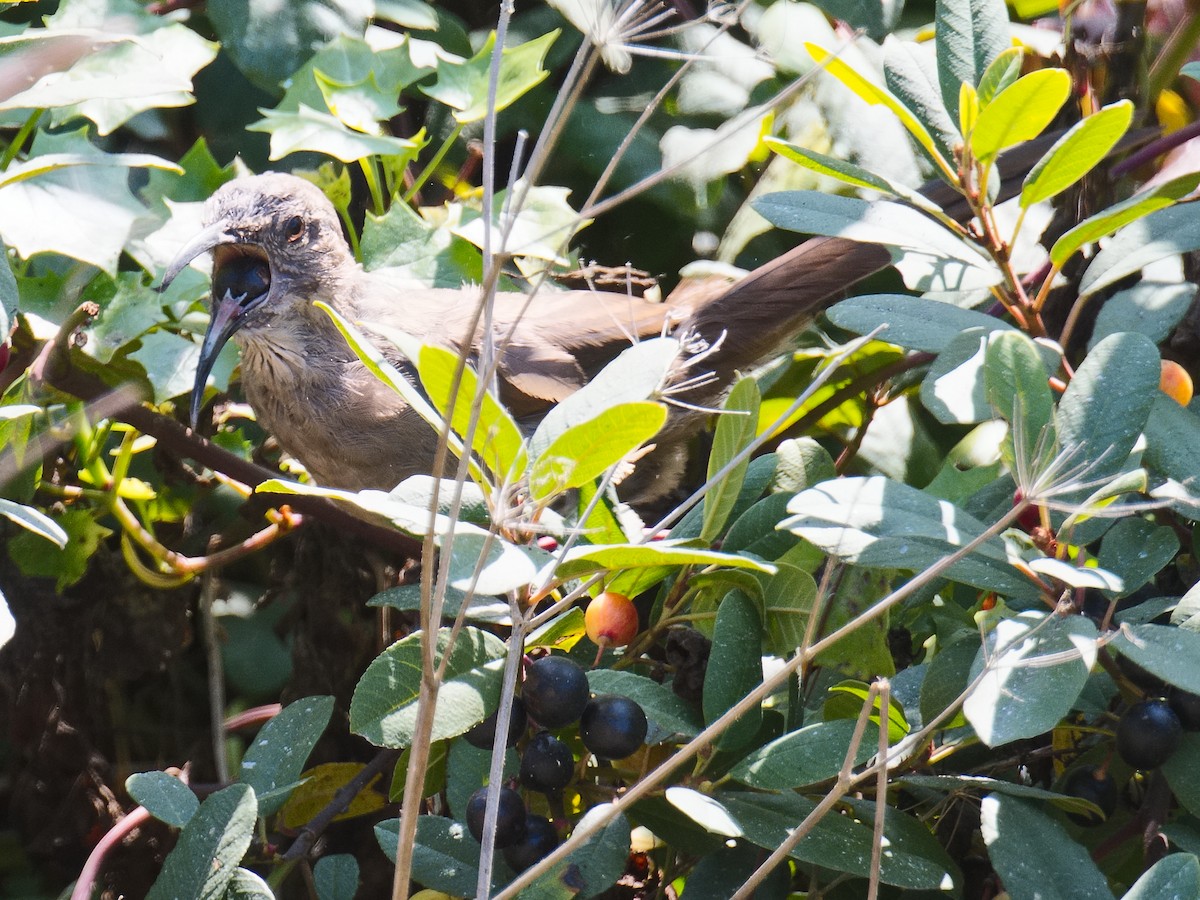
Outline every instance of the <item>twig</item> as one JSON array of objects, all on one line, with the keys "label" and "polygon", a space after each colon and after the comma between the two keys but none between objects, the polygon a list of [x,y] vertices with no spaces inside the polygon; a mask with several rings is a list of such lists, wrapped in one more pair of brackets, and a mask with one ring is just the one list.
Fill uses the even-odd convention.
[{"label": "twig", "polygon": [[[225,702],[224,677],[221,650],[216,622],[212,610],[217,588],[217,581],[213,570],[209,569],[202,574],[198,611],[204,636],[204,646],[207,668],[207,677],[215,770],[219,782],[228,782],[230,778],[226,748],[226,733],[224,712]],[[210,548],[215,542],[215,536],[210,542]]]},{"label": "twig", "polygon": [[305,857],[315,842],[329,826],[337,816],[345,812],[355,797],[365,789],[377,777],[395,763],[400,755],[400,750],[385,749],[378,752],[374,758],[359,772],[334,794],[330,801],[301,831],[293,843],[280,859],[286,862],[296,861]]},{"label": "twig", "polygon": [[93,888],[106,856],[117,846],[135,829],[151,819],[150,813],[143,806],[138,806],[113,826],[97,843],[90,853],[70,895],[71,900],[91,900]]}]

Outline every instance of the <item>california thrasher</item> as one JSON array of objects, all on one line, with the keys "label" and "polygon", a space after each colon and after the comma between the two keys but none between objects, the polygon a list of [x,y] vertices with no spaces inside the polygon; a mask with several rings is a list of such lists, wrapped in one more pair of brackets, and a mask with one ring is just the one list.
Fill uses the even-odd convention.
[{"label": "california thrasher", "polygon": [[[204,230],[181,250],[164,275],[164,285],[201,253],[213,252],[211,323],[203,340],[191,405],[193,427],[216,354],[231,336],[241,346],[242,387],[261,424],[323,484],[350,489],[390,489],[406,477],[431,471],[437,438],[432,428],[395,393],[366,371],[327,316],[312,304],[319,299],[369,331],[372,321],[456,351],[479,296],[471,289],[402,289],[381,272],[366,272],[353,258],[334,208],[317,186],[289,174],[272,173],[236,179],[220,188],[206,204]],[[500,292],[495,301],[494,330],[499,348],[500,395],[519,420],[534,425],[551,405],[572,393],[635,339],[670,332],[690,335],[717,349],[703,361],[717,389],[687,400],[714,404],[738,373],[777,350],[855,282],[887,266],[892,259],[884,247],[837,238],[813,238],[724,290],[675,302],[655,303],[614,293],[542,290],[518,319],[527,296]],[[642,478],[642,497],[660,495],[673,486],[667,469],[677,469],[686,441],[704,419],[695,412],[673,410],[659,442],[657,486]],[[1023,156],[1004,184],[1009,191],[1044,148],[1045,139],[1020,147]],[[413,367],[388,340],[377,343],[404,374],[413,376]],[[942,184],[940,199],[947,211],[962,217],[966,205]]]}]

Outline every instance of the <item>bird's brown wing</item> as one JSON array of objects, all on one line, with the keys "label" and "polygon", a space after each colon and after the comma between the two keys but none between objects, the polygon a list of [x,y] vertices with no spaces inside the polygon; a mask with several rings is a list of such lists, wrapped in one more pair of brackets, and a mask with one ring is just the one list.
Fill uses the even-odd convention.
[{"label": "bird's brown wing", "polygon": [[501,348],[499,370],[502,397],[518,417],[537,415],[583,386],[598,370],[636,340],[660,335],[673,308],[663,304],[611,292],[572,291],[539,293],[526,305],[524,295],[500,295],[497,299],[497,343]]}]

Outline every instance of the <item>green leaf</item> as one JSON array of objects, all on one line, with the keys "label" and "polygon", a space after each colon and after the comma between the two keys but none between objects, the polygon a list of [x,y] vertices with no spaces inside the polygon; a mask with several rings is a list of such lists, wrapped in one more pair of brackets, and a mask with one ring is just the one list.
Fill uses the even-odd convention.
[{"label": "green leaf", "polygon": [[1055,793],[1051,791],[1019,783],[1010,782],[991,777],[970,775],[906,775],[897,780],[904,784],[949,793],[960,793],[966,791],[974,791],[1048,801],[1067,812],[1087,812],[1092,807],[1080,798]]},{"label": "green leaf", "polygon": [[[848,753],[856,722],[849,718],[809,725],[749,752],[729,773],[730,777],[750,787],[762,790],[779,791],[794,789],[831,779],[838,774]],[[878,726],[866,729],[854,755],[853,766],[861,765],[877,753]]]},{"label": "green leaf", "polygon": [[[624,871],[630,850],[630,825],[623,813],[612,817],[597,833],[586,839],[580,847],[521,892],[521,900],[560,900],[578,895],[595,896],[614,884]],[[576,827],[588,825],[596,819],[609,816],[611,804],[601,803],[588,810]]]},{"label": "green leaf", "polygon": [[333,115],[302,105],[295,111],[261,110],[264,119],[247,126],[247,130],[270,134],[270,159],[278,160],[292,153],[303,151],[322,153],[347,163],[376,155],[394,157],[404,161],[413,160],[425,142],[423,133],[418,133],[414,139],[410,139],[364,133],[350,129]]},{"label": "green leaf", "polygon": [[739,495],[749,461],[748,456],[718,481],[714,481],[717,475],[754,440],[761,398],[756,379],[743,377],[736,384],[723,405],[723,413],[718,419],[707,469],[707,478],[711,485],[703,501],[703,521],[700,537],[703,542],[710,543],[719,535],[727,522]]},{"label": "green leaf", "polygon": [[157,819],[173,827],[183,828],[201,806],[194,792],[178,778],[161,771],[134,773],[126,779],[125,786],[131,797]]},{"label": "green leaf", "polygon": [[[418,818],[415,843],[413,848],[412,877],[429,888],[464,897],[474,897],[477,884],[480,847],[463,823],[440,816],[423,815]],[[399,838],[399,819],[390,819],[376,825],[374,829],[377,841],[388,858],[394,862]],[[514,877],[501,856],[494,860],[492,886],[495,891]]]},{"label": "green leaf", "polygon": [[813,438],[805,437],[782,441],[777,448],[776,455],[778,460],[772,490],[787,494],[794,493],[836,477],[836,467],[830,454]]},{"label": "green leaf", "polygon": [[[459,363],[457,354],[445,348],[425,345],[421,348],[418,363],[418,375],[431,401],[443,417],[450,415],[453,403],[451,425],[460,438],[466,434],[471,417],[472,402],[479,389],[478,376],[469,365],[463,365],[456,395],[451,393],[454,373]],[[471,447],[492,473],[497,482],[518,477],[524,472],[527,462],[524,440],[516,423],[508,411],[489,390],[484,394]]]},{"label": "green leaf", "polygon": [[224,50],[242,73],[261,89],[277,95],[281,85],[319,49],[341,34],[362,38],[374,6],[369,0],[298,0],[282,5],[261,0],[213,0],[205,6],[207,14]]},{"label": "green leaf", "polygon": [[1200,764],[1200,736],[1192,732],[1185,731],[1178,747],[1162,766],[1161,771],[1172,791],[1182,806],[1194,815],[1200,808],[1200,785],[1195,777],[1196,766]]},{"label": "green leaf", "polygon": [[244,755],[240,768],[240,781],[252,787],[259,798],[259,815],[266,816],[273,814],[283,805],[302,773],[309,755],[328,723],[334,709],[334,698],[330,696],[311,696],[292,702],[262,727]]},{"label": "green leaf", "polygon": [[275,900],[275,895],[266,881],[256,873],[250,870],[239,867],[233,874],[222,900]]},{"label": "green leaf", "polygon": [[[755,873],[763,859],[762,851],[751,843],[730,841],[731,846],[723,844],[711,849],[698,847],[694,840],[686,842],[674,835],[662,838],[674,846],[686,846],[701,858],[688,875],[685,889],[688,900],[727,900],[735,895],[740,887]],[[756,894],[772,898],[789,897],[792,875],[789,865],[783,865],[775,868],[756,889]],[[646,823],[656,835],[660,835],[659,830]],[[635,808],[635,814],[643,812],[640,806]]]},{"label": "green leaf", "polygon": [[889,201],[870,201],[811,191],[786,191],[762,196],[751,203],[755,210],[777,227],[796,232],[837,237],[911,250],[962,263],[981,272],[989,278],[998,277],[993,265],[966,241],[923,213],[909,206]]},{"label": "green leaf", "polygon": [[913,113],[886,90],[863,76],[831,52],[815,44],[806,42],[805,47],[817,65],[836,78],[869,105],[883,105],[894,113],[908,132],[943,173],[954,171],[942,156],[929,132]]},{"label": "green leaf", "polygon": [[1112,651],[1118,653],[1167,683],[1189,693],[1200,693],[1200,633],[1189,629],[1165,625],[1143,624],[1122,627],[1118,635],[1110,645]]},{"label": "green leaf", "polygon": [[1144,429],[1147,445],[1143,457],[1145,464],[1155,472],[1168,477],[1182,484],[1192,481],[1200,470],[1200,416],[1160,393],[1154,400]]},{"label": "green leaf", "polygon": [[643,545],[593,545],[573,548],[555,573],[560,578],[577,578],[600,571],[652,567],[705,566],[724,566],[754,570],[770,574],[777,570],[773,565],[741,555],[712,551],[683,542],[665,540]]},{"label": "green leaf", "polygon": [[[762,682],[761,642],[762,622],[758,608],[752,600],[740,591],[733,591],[726,596],[718,608],[711,651],[704,680],[703,703],[705,722],[710,725],[740,701]],[[742,749],[758,733],[762,719],[761,707],[753,706],[730,725],[717,741],[718,748],[728,750]]]},{"label": "green leaf", "polygon": [[33,507],[28,506],[0,497],[0,515],[4,516],[29,531],[55,544],[60,550],[65,549],[68,539],[68,534],[60,525],[51,518]]},{"label": "green leaf", "polygon": [[[1016,460],[1033,463],[1039,468],[1049,462],[1058,448],[1054,425],[1054,401],[1049,387],[1044,360],[1032,340],[1022,333],[1014,331],[994,336],[987,349],[984,377],[988,401],[999,416],[1011,425],[1002,445],[1002,452],[1011,470],[1016,470]],[[1022,441],[1022,447],[1013,448],[1018,435]],[[1044,448],[1039,458],[1038,447]]]},{"label": "green leaf", "polygon": [[[870,686],[866,682],[857,680],[846,680],[830,687],[822,711],[826,721],[846,720],[855,721],[870,700],[871,705],[870,722],[878,728],[880,724],[881,697],[870,698]],[[887,718],[888,742],[892,745],[899,743],[912,730],[907,720],[903,707],[895,696],[891,696],[888,703]],[[877,743],[878,731],[868,739]],[[893,663],[887,677],[895,675]]]},{"label": "green leaf", "polygon": [[113,534],[111,530],[98,524],[89,510],[73,507],[63,512],[56,522],[68,538],[61,547],[46,543],[45,536],[33,531],[23,531],[8,541],[9,553],[23,574],[36,577],[55,578],[58,592],[80,580],[86,572],[91,558],[101,541]]},{"label": "green leaf", "polygon": [[[1168,210],[1177,201],[1191,193],[1200,183],[1200,173],[1190,173],[1151,188],[1112,206],[1086,219],[1061,236],[1051,248],[1051,261],[1060,268],[1081,248],[1119,229],[1126,229],[1093,259],[1080,283],[1080,296],[1086,296],[1163,257],[1196,249],[1192,244],[1200,242],[1200,232],[1193,227],[1198,210],[1191,204]],[[1137,223],[1158,211],[1162,211],[1155,219]]]},{"label": "green leaf", "polygon": [[[401,748],[410,746],[414,732],[422,669],[421,636],[419,631],[392,645],[370,664],[355,688],[349,709],[350,729],[378,746]],[[501,670],[507,650],[503,642],[486,632],[468,626],[463,628],[449,649],[450,629],[444,628],[438,631],[435,659],[439,665],[443,656],[447,656],[444,681],[438,694],[431,740],[440,740],[462,734],[483,719],[498,703]]]},{"label": "green leaf", "polygon": [[1200,859],[1190,853],[1171,853],[1154,864],[1150,869],[1143,873],[1124,896],[1121,900],[1158,900],[1158,898],[1187,898],[1200,896]]},{"label": "green leaf", "polygon": [[642,707],[648,718],[665,731],[693,737],[703,728],[693,708],[679,697],[666,685],[658,683],[650,678],[626,671],[609,669],[593,669],[588,672],[589,687],[596,694],[617,694],[634,700]]},{"label": "green leaf", "polygon": [[794,651],[803,643],[804,633],[818,592],[816,583],[810,574],[795,566],[779,563],[777,573],[766,583],[763,600],[767,627],[768,649],[775,655],[784,656]]},{"label": "green leaf", "polygon": [[[882,855],[880,877],[884,883],[913,890],[941,890],[948,884],[961,883],[961,877],[943,851],[931,847],[927,840],[915,841],[910,836],[914,833],[904,813],[890,808],[885,820],[884,837],[888,851]],[[851,815],[826,815],[790,852],[791,857],[803,863],[863,877],[869,876],[874,838],[872,824],[873,812],[856,812]],[[721,791],[714,795],[739,822],[748,840],[767,850],[774,850],[786,842],[794,829],[817,805],[799,794],[765,794],[736,791]],[[929,830],[918,823],[914,823],[927,835]]]},{"label": "green leaf", "polygon": [[648,400],[656,396],[675,363],[680,351],[679,342],[671,337],[639,341],[627,349],[605,367],[583,387],[552,408],[541,422],[530,440],[530,451],[537,458],[562,434],[571,428],[593,419],[603,411],[619,404]]},{"label": "green leaf", "polygon": [[250,844],[257,815],[257,803],[253,789],[243,784],[235,784],[210,795],[201,805],[181,832],[175,847],[167,857],[161,872],[147,895],[147,900],[168,900],[172,898],[187,897],[199,900],[221,900]]},{"label": "green leaf", "polygon": [[140,348],[128,354],[129,358],[141,364],[144,368],[153,390],[154,402],[160,403],[190,391],[194,381],[197,361],[200,353],[200,345],[176,333],[164,330],[155,330],[142,336]]},{"label": "green leaf", "polygon": [[821,0],[813,4],[831,18],[845,23],[852,29],[857,30],[861,29],[874,41],[881,41],[892,32],[899,22],[903,7],[881,2],[863,2],[863,0]]},{"label": "green leaf", "polygon": [[[929,664],[929,668],[921,686],[919,706],[922,720],[931,721],[950,707],[966,688],[969,682],[971,669],[980,650],[980,639],[974,634],[967,634],[941,647]],[[957,719],[960,724],[964,721],[960,714]]]},{"label": "green leaf", "polygon": [[386,121],[400,111],[396,101],[402,89],[433,72],[433,65],[418,65],[412,58],[410,40],[402,37],[398,46],[374,47],[364,39],[342,33],[322,48],[301,68],[288,78],[286,93],[275,109],[295,112],[302,105],[321,111],[328,110],[355,130],[379,134],[378,121]]},{"label": "green leaf", "polygon": [[[514,544],[495,535],[489,535],[480,529],[463,532],[465,523],[459,523],[450,552],[451,556],[448,585],[461,590],[474,589],[476,593],[488,595],[502,595],[528,586],[536,577],[539,569],[551,561],[550,555],[536,547]],[[438,544],[445,546],[447,538],[442,536]]]},{"label": "green leaf", "polygon": [[28,162],[13,162],[0,177],[0,237],[24,259],[43,252],[54,252],[92,264],[111,275],[116,273],[118,259],[133,231],[134,223],[146,214],[146,208],[134,197],[129,185],[129,168],[157,167],[176,172],[182,171],[173,163],[145,154],[105,154],[88,141],[86,129],[56,134],[36,131]]},{"label": "green leaf", "polygon": [[786,506],[789,496],[784,492],[769,495],[752,506],[736,519],[720,543],[724,552],[740,552],[749,553],[764,559],[776,560],[796,544],[796,538],[788,533],[778,531],[776,526],[786,511]]},{"label": "green leaf", "polygon": [[1130,101],[1123,100],[1105,107],[1080,121],[1058,140],[1037,163],[1025,178],[1020,196],[1020,207],[1026,208],[1055,196],[1080,180],[1101,162],[1126,132],[1132,120],[1134,108]]},{"label": "green leaf", "polygon": [[6,100],[0,109],[55,107],[49,121],[58,127],[81,115],[94,122],[100,135],[108,135],[138,114],[153,109],[187,106],[194,103],[192,79],[198,71],[211,63],[216,56],[218,45],[205,39],[184,24],[175,22],[139,34],[121,42],[107,43],[56,77],[41,79],[29,89]]},{"label": "green leaf", "polygon": [[997,95],[1014,83],[1020,76],[1025,53],[1022,47],[1008,47],[996,56],[988,65],[979,80],[977,87],[977,97],[980,107],[988,106]]},{"label": "green leaf", "polygon": [[975,156],[981,163],[988,164],[1003,150],[1036,137],[1051,123],[1070,94],[1071,82],[1069,74],[1062,69],[1042,69],[1021,77],[981,110],[970,138],[971,147]]},{"label": "green leaf", "polygon": [[1182,320],[1196,295],[1196,286],[1187,282],[1165,282],[1142,280],[1138,284],[1107,297],[1099,311],[1089,339],[1089,349],[1105,337],[1122,332],[1137,332],[1143,334],[1157,345],[1166,340]]},{"label": "green leaf", "polygon": [[[880,476],[839,478],[795,495],[788,508],[795,515],[779,524],[843,561],[870,568],[918,571],[933,565],[984,532],[984,525],[964,511],[914,488]],[[997,537],[984,542],[971,554],[949,567],[947,577],[1015,597],[1035,596],[1026,580],[1009,563],[1002,542]]]},{"label": "green leaf", "polygon": [[[929,133],[945,159],[955,159],[955,148],[962,145],[962,135],[942,101],[938,84],[937,65],[932,45],[899,40],[890,35],[883,43],[883,63],[884,79],[889,91],[898,98],[905,108],[910,109]],[[923,200],[918,205],[929,203]]]},{"label": "green leaf", "polygon": [[1127,596],[1148,582],[1171,562],[1180,548],[1179,540],[1174,530],[1167,525],[1156,525],[1149,521],[1131,516],[1117,521],[1103,538],[1097,558],[1100,567],[1114,573],[1122,579],[1125,587],[1114,596]]},{"label": "green leaf", "polygon": [[[421,88],[423,93],[451,108],[458,123],[465,124],[481,120],[488,111],[488,84],[495,39],[493,31],[472,59],[460,61],[441,59],[438,69],[438,79],[433,85]],[[550,73],[542,67],[546,54],[561,32],[557,29],[523,44],[503,48],[499,79],[493,109],[501,111],[545,79]]]},{"label": "green leaf", "polygon": [[987,398],[985,375],[985,362],[991,337],[995,332],[970,328],[952,339],[951,343],[939,353],[922,382],[920,392],[921,403],[943,424],[976,424],[992,417],[992,410]]},{"label": "green leaf", "polygon": [[931,203],[920,194],[904,186],[892,182],[882,176],[851,163],[771,136],[764,138],[765,145],[774,152],[810,170],[854,186],[871,190],[931,208]]},{"label": "green leaf", "polygon": [[1086,848],[1072,840],[1064,827],[1027,800],[999,793],[986,796],[982,802],[982,834],[992,863],[1010,894],[1015,897],[1039,897],[1058,900],[1099,900],[1113,896],[1106,879],[1093,862]]},{"label": "green leaf", "polygon": [[939,81],[945,107],[953,120],[958,120],[960,84],[966,83],[972,86],[980,86],[985,73],[996,58],[1011,46],[1011,34],[1006,10],[1002,0],[941,0],[936,5],[935,36]]},{"label": "green leaf", "polygon": [[[1150,214],[1117,233],[1093,259],[1080,283],[1080,296],[1093,294],[1154,262],[1183,253],[1189,253],[1200,248],[1200,237],[1196,231],[1196,203],[1182,203]],[[1185,174],[1181,180],[1180,190],[1194,183]]]},{"label": "green leaf", "polygon": [[1126,333],[1109,336],[1094,347],[1079,367],[1059,402],[1058,409],[1058,434],[1061,447],[1078,449],[1072,462],[1090,464],[1085,477],[1093,479],[1113,474],[1122,468],[1147,422],[1151,409],[1160,393],[1158,388],[1161,370],[1157,348],[1143,335]]},{"label": "green leaf", "polygon": [[482,258],[478,250],[468,242],[451,233],[448,229],[435,227],[405,203],[394,203],[381,218],[368,211],[364,224],[360,247],[364,267],[369,271],[387,267],[397,280],[402,278],[435,288],[460,288],[464,284],[482,282]]},{"label": "green leaf", "polygon": [[1096,629],[1091,621],[1082,617],[1060,618],[1037,612],[1024,612],[1013,618],[1001,620],[987,636],[985,645],[980,648],[971,672],[972,680],[986,669],[983,679],[964,702],[963,712],[983,742],[991,747],[1041,734],[1054,728],[1072,708],[1086,681],[1097,652]]},{"label": "green leaf", "polygon": [[651,401],[641,401],[613,406],[587,421],[571,427],[557,436],[536,458],[530,472],[530,495],[533,500],[541,502],[568,490],[593,481],[611,467],[628,458],[633,452],[655,436],[667,421],[667,410],[663,404]]},{"label": "green leaf", "polygon": [[534,630],[526,638],[525,645],[527,649],[538,647],[555,648],[565,651],[570,651],[586,633],[585,616],[583,608],[573,607]]}]

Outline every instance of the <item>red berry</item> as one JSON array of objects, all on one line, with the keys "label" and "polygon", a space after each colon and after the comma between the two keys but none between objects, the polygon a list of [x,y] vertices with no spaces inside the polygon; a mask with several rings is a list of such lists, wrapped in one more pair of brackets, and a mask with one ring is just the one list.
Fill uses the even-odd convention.
[{"label": "red berry", "polygon": [[639,625],[637,611],[632,601],[624,595],[613,592],[604,592],[590,602],[585,613],[585,626],[588,637],[596,644],[603,647],[620,647],[629,644],[637,634]]}]

